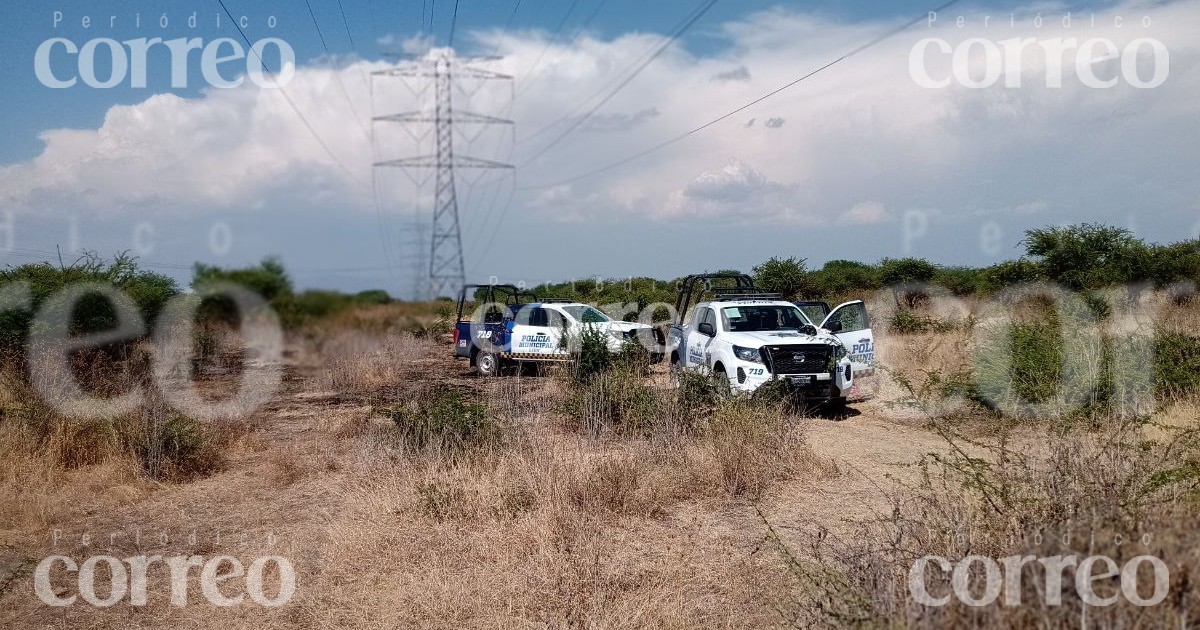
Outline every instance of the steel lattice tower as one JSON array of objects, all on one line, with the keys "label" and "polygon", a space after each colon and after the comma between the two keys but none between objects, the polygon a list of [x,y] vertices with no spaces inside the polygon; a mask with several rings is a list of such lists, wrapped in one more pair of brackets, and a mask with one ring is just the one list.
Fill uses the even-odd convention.
[{"label": "steel lattice tower", "polygon": [[481,80],[511,80],[511,76],[471,67],[448,50],[423,60],[372,73],[376,75],[432,79],[434,86],[435,100],[433,112],[414,111],[375,117],[375,121],[406,123],[426,123],[435,125],[436,150],[434,154],[380,161],[374,166],[422,169],[435,168],[435,198],[432,216],[429,267],[431,297],[456,294],[465,281],[465,272],[455,178],[455,168],[490,169],[511,169],[513,165],[454,154],[454,124],[472,124],[481,125],[504,124],[512,125],[512,121],[468,112],[455,111],[453,107],[454,79],[460,77]]}]

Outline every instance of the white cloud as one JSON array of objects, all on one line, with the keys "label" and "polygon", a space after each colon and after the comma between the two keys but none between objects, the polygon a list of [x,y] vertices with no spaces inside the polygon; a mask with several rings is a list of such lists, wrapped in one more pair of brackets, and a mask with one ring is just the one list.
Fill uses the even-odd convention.
[{"label": "white cloud", "polygon": [[882,203],[871,201],[865,201],[855,205],[848,210],[844,218],[844,223],[848,223],[854,225],[866,225],[882,223],[893,220],[893,216]]},{"label": "white cloud", "polygon": [[703,172],[681,189],[671,193],[657,216],[662,219],[718,219],[757,222],[821,222],[820,216],[801,211],[799,204],[800,196],[792,186],[769,180],[762,173],[738,159],[733,158],[722,169]]},{"label": "white cloud", "polygon": [[[1200,12],[1196,3],[1126,4],[1097,12],[1097,26],[1066,31],[1053,19],[1041,30],[992,26],[986,31],[979,20],[960,30],[947,18],[931,30],[922,23],[754,107],[639,160],[560,186],[560,182],[605,166],[693,129],[825,63],[891,27],[892,23],[842,23],[778,8],[722,26],[729,47],[705,57],[672,47],[571,135],[538,157],[533,157],[661,41],[659,34],[631,33],[608,41],[587,37],[547,46],[548,33],[474,33],[475,45],[504,56],[493,68],[516,76],[516,101],[509,106],[509,90],[483,88],[471,98],[456,93],[459,108],[516,119],[517,141],[459,136],[459,153],[517,163],[519,187],[512,220],[536,220],[549,214],[578,218],[649,216],[665,221],[760,221],[828,224],[842,210],[853,223],[869,224],[889,220],[888,208],[939,208],[943,217],[968,216],[973,208],[1013,208],[1029,213],[1140,200],[1183,207],[1193,203],[1183,171],[1194,167],[1195,103],[1200,96],[1200,72],[1196,72]],[[187,100],[165,94],[111,109],[99,129],[44,131],[45,151],[34,160],[0,168],[0,199],[12,206],[43,212],[66,207],[109,213],[150,208],[194,212],[295,204],[372,212],[371,162],[429,151],[430,138],[415,126],[387,129],[377,156],[364,131],[371,116],[414,107],[417,101],[400,80],[391,96],[377,90],[371,103],[367,74],[386,65],[361,61],[338,69],[303,66],[285,89],[304,121],[280,93],[249,84]],[[1042,67],[1032,60],[1022,89],[920,89],[908,74],[908,53],[916,41],[933,34],[956,43],[970,37],[1109,37],[1120,44],[1144,35],[1162,40],[1171,51],[1171,78],[1162,88],[1093,90],[1070,81],[1059,90],[1040,86]],[[1154,27],[1114,29],[1107,17],[1153,15]],[[404,192],[403,180],[386,197],[410,206],[427,203],[430,192]],[[408,52],[425,51],[429,40],[389,38]]]}]

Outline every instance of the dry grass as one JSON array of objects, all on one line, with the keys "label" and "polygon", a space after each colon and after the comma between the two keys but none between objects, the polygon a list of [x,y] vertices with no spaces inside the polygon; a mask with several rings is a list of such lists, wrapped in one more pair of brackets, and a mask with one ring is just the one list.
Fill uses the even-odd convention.
[{"label": "dry grass", "polygon": [[[655,384],[666,379],[616,376],[567,406],[577,391],[560,375],[485,380],[466,377],[446,345],[398,331],[407,315],[383,307],[342,315],[292,358],[300,374],[248,431],[223,439],[227,466],[209,477],[150,483],[138,461],[63,431],[54,447],[0,419],[0,582],[17,585],[0,595],[0,627],[39,627],[67,623],[99,628],[216,626],[233,628],[532,627],[678,628],[861,625],[1078,625],[1078,607],[965,610],[963,606],[930,611],[909,602],[904,577],[913,554],[1049,553],[1006,538],[1039,523],[1061,524],[1068,515],[1097,514],[1087,525],[1102,533],[1144,526],[1162,534],[1162,556],[1195,563],[1196,535],[1183,503],[1159,504],[1160,494],[1129,493],[1160,473],[1198,459],[1193,444],[1176,439],[1181,428],[1195,428],[1196,403],[1181,400],[1156,415],[1156,423],[1124,427],[1121,432],[1065,434],[1004,425],[990,432],[962,431],[961,415],[926,414],[928,399],[891,385],[843,423],[797,417],[785,407],[744,399],[699,402]],[[50,610],[31,596],[28,574],[8,571],[8,557],[39,558],[47,549],[28,535],[31,528],[94,528],[96,521],[146,529],[196,522],[281,536],[273,552],[293,559],[299,572],[297,597],[281,610],[196,604],[174,609],[160,596],[146,608]],[[446,385],[484,407],[504,434],[461,450],[414,444],[380,410],[422,400]],[[880,358],[915,380],[933,369],[948,373],[966,366],[964,331],[883,338]],[[261,555],[231,538],[176,550],[181,553]],[[874,439],[888,447],[887,457],[925,466],[883,466],[845,435]],[[1163,618],[1115,607],[1103,623],[1155,625]],[[942,534],[960,530],[996,539],[964,550]],[[869,500],[874,517],[841,521],[855,508],[828,496]],[[0,389],[0,403],[8,410],[25,396]],[[841,528],[807,527],[810,521],[844,524]],[[905,397],[902,413],[882,403]],[[866,474],[840,474],[843,461]],[[938,429],[962,450],[937,437]]]},{"label": "dry grass", "polygon": [[446,350],[432,340],[397,334],[378,336],[356,331],[346,331],[331,337],[321,345],[321,354],[327,366],[329,384],[334,390],[358,393],[372,392],[390,386],[415,380],[423,380],[430,367],[440,363],[438,355]]},{"label": "dry grass", "polygon": [[[692,530],[684,515],[699,513],[701,520],[712,520],[713,509],[736,509],[729,499],[746,481],[729,484],[734,464],[723,437],[713,444],[657,443],[646,440],[601,441],[557,433],[549,424],[531,430],[510,447],[463,460],[425,454],[397,461],[388,449],[377,451],[340,491],[342,508],[330,528],[330,547],[321,554],[331,560],[318,577],[305,608],[315,624],[323,627],[408,626],[503,627],[561,626],[618,627],[757,627],[771,622],[774,591],[752,591],[750,585],[783,578],[782,573],[744,552],[754,541],[753,529],[710,534]],[[795,458],[812,457],[801,448]]]}]

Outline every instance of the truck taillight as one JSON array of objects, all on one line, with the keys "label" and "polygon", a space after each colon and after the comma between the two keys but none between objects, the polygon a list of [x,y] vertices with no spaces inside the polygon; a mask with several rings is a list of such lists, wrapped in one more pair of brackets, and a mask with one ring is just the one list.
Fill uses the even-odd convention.
[{"label": "truck taillight", "polygon": [[459,337],[459,330],[457,326],[454,328],[453,335],[453,345],[457,346],[458,345]]}]

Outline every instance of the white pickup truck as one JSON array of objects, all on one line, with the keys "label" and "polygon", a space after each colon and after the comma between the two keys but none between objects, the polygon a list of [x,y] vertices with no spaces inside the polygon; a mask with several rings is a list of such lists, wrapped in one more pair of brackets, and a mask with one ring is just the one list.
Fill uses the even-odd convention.
[{"label": "white pickup truck", "polygon": [[[456,358],[468,359],[475,371],[484,376],[497,376],[509,366],[570,361],[576,348],[571,347],[572,339],[578,340],[586,328],[604,333],[610,352],[620,352],[628,342],[639,342],[649,349],[661,347],[661,340],[656,340],[655,331],[650,325],[615,320],[596,308],[586,304],[564,300],[542,300],[512,285],[465,285],[459,297],[458,314],[453,340]],[[651,361],[662,360],[661,350],[651,350]]]},{"label": "white pickup truck", "polygon": [[856,375],[870,372],[873,359],[873,338],[864,304],[860,301],[847,302],[833,309],[818,325],[796,304],[757,290],[748,276],[741,274],[705,274],[685,278],[676,307],[680,315],[687,313],[693,296],[698,296],[696,283],[708,285],[715,279],[734,279],[736,287],[712,289],[717,299],[697,303],[687,320],[672,326],[667,339],[667,351],[673,370],[689,369],[712,375],[720,386],[740,391],[753,391],[771,379],[782,379],[806,399],[840,404],[857,395],[855,388]]}]

